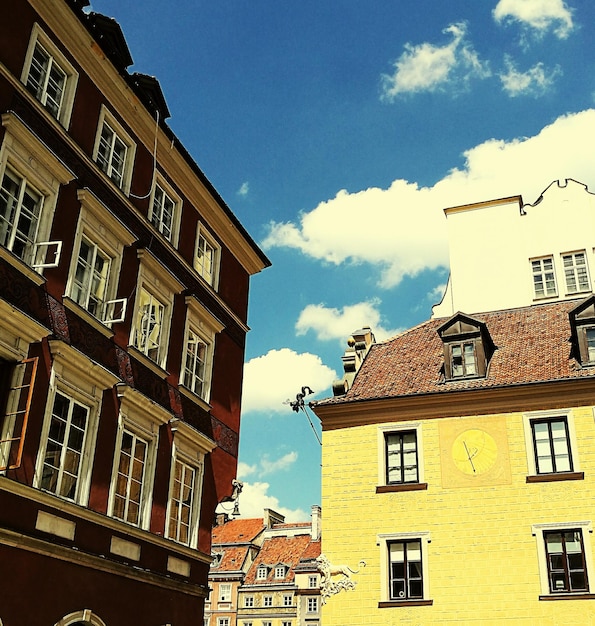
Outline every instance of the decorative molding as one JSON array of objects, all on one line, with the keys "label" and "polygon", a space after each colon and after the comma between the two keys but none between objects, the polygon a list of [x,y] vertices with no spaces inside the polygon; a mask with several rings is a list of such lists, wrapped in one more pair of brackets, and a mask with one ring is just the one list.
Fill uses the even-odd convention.
[{"label": "decorative molding", "polygon": [[[344,591],[351,591],[355,589],[357,582],[351,579],[351,574],[359,573],[360,570],[353,570],[347,565],[332,565],[326,555],[322,554],[316,559],[318,571],[321,573],[320,587],[320,591],[322,602],[324,605],[330,597]],[[359,564],[362,568],[366,566],[366,561],[360,560]]]}]

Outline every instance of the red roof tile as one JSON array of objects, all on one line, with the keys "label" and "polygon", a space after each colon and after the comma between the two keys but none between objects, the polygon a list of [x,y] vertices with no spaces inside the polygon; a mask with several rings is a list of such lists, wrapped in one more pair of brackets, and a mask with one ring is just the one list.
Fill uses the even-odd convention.
[{"label": "red roof tile", "polygon": [[[288,582],[294,580],[294,573],[293,569],[300,559],[311,542],[311,538],[309,534],[288,537],[273,537],[265,540],[258,555],[249,570],[245,580],[245,584],[264,584]],[[256,580],[256,573],[259,565],[265,565],[270,568],[269,574],[266,580]],[[283,579],[279,579],[275,578],[275,566],[280,564],[288,566],[288,575]]]},{"label": "red roof tile", "polygon": [[[226,547],[222,549],[223,555],[218,565],[213,567],[213,572],[217,573],[220,572],[238,572],[242,570],[249,550],[249,546],[243,546],[241,547]],[[220,552],[216,548],[214,552]]]},{"label": "red roof tile", "polygon": [[351,387],[345,395],[321,401],[317,404],[338,404],[346,402],[476,389],[595,376],[595,368],[583,368],[571,355],[571,330],[568,313],[579,304],[577,300],[478,314],[471,317],[485,323],[496,348],[491,359],[486,377],[445,382],[443,371],[444,355],[442,342],[437,332],[438,328],[446,322],[445,318],[429,320],[389,340],[372,346]]},{"label": "red roof tile", "polygon": [[255,518],[253,519],[234,519],[213,528],[212,537],[212,542],[213,546],[221,544],[242,544],[251,543],[265,528],[263,518]]}]

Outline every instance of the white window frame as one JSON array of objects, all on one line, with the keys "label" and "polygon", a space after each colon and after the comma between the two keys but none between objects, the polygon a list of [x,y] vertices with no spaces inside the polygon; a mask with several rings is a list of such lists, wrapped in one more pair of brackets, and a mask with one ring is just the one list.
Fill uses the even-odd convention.
[{"label": "white window frame", "polygon": [[[194,257],[194,268],[201,278],[216,291],[218,287],[220,262],[221,258],[221,247],[203,224],[199,223],[197,230]],[[212,249],[211,271],[209,272],[206,270],[203,263],[199,263],[199,251],[201,248],[201,239]]]},{"label": "white window frame", "polygon": [[256,575],[256,579],[259,580],[265,580],[268,576],[268,567],[267,567],[263,565],[259,565],[257,569]]},{"label": "white window frame", "polygon": [[[595,582],[595,571],[590,536],[593,532],[592,520],[582,520],[580,521],[568,521],[552,523],[536,523],[531,526],[531,531],[536,540],[536,544],[538,563],[541,595],[551,597],[570,597],[587,593],[593,593]],[[589,591],[557,593],[551,593],[549,586],[549,579],[544,535],[544,531],[566,531],[579,528],[582,532],[583,546],[589,587]]]},{"label": "white window frame", "polygon": [[244,600],[243,604],[244,608],[253,608],[254,606],[254,597],[250,595],[246,595],[248,596],[244,596]]},{"label": "white window frame", "polygon": [[135,237],[89,189],[82,189],[77,192],[77,197],[81,204],[81,209],[76,233],[65,295],[74,302],[73,293],[79,253],[83,237],[99,248],[110,260],[110,265],[106,283],[105,294],[102,309],[97,316],[90,313],[84,303],[76,303],[91,316],[108,326],[117,321],[122,321],[126,311],[127,299],[116,299],[117,289],[124,249],[135,241]]},{"label": "white window frame", "polygon": [[320,605],[319,598],[316,596],[313,597],[308,597],[307,599],[307,603],[306,612],[309,614],[318,613]]},{"label": "white window frame", "polygon": [[231,583],[219,583],[218,602],[223,603],[230,603],[232,595],[232,587]]},{"label": "white window frame", "polygon": [[[529,258],[533,294],[534,300],[540,300],[550,298],[554,298],[558,296],[558,288],[555,264],[553,255],[547,255],[540,257]],[[548,293],[546,275],[549,271],[543,267],[543,261],[551,261],[551,272],[553,276],[554,286],[554,293]],[[535,276],[541,276],[543,287],[543,294],[537,294]],[[540,272],[535,272],[534,263],[539,263],[540,268]]]},{"label": "white window frame", "polygon": [[[423,438],[423,429],[421,423],[390,423],[379,426],[377,432],[378,458],[378,485],[382,485],[398,487],[402,485],[416,485],[425,483],[424,469]],[[387,478],[387,457],[385,440],[386,435],[414,430],[416,434],[417,458],[418,468],[417,466],[418,480],[414,483],[388,483]]]},{"label": "white window frame", "polygon": [[[210,399],[210,393],[215,343],[215,336],[224,329],[224,324],[203,307],[198,299],[193,296],[188,296],[185,300],[187,311],[184,336],[184,347],[180,372],[181,386],[191,392],[205,402],[208,403]],[[201,390],[197,390],[195,382],[194,369],[187,369],[189,359],[195,363],[196,359],[195,350],[191,350],[190,345],[194,338],[205,345],[204,373]]]},{"label": "white window frame", "polygon": [[95,444],[103,390],[113,387],[118,380],[111,372],[94,366],[90,360],[77,350],[60,341],[51,340],[50,345],[53,361],[43,426],[41,436],[41,444],[39,448],[33,485],[37,488],[41,488],[46,451],[55,397],[57,392],[89,408],[76,491],[73,502],[85,506],[88,501],[92,466],[94,458]]},{"label": "white window frame", "polygon": [[138,391],[124,384],[118,384],[117,392],[120,403],[116,444],[112,469],[108,507],[108,515],[114,517],[116,484],[118,479],[118,470],[123,432],[127,431],[146,441],[147,447],[140,506],[140,511],[138,523],[127,522],[118,518],[122,522],[136,526],[145,530],[149,528],[157,451],[159,432],[160,427],[169,421],[171,414],[151,401]]},{"label": "white window frame", "polygon": [[[0,150],[0,186],[7,168],[15,176],[24,181],[43,198],[31,252],[24,259],[12,254],[2,254],[10,263],[18,267],[22,264],[32,268],[32,272],[42,275],[44,267],[55,266],[60,259],[56,257],[57,249],[55,245],[50,245],[48,241],[60,186],[68,184],[74,177],[73,173],[32,133],[14,113],[4,113],[1,119],[6,132]],[[1,251],[7,249],[0,246]]]},{"label": "white window frame", "polygon": [[281,579],[285,578],[286,574],[286,567],[282,565],[276,565],[274,575],[275,579]]},{"label": "white window frame", "polygon": [[35,50],[38,45],[46,52],[53,64],[57,65],[65,76],[65,82],[57,115],[53,115],[46,105],[47,92],[45,88],[41,94],[31,94],[38,101],[51,117],[55,119],[65,128],[69,127],[78,79],[78,73],[73,66],[60,51],[36,22],[33,26],[20,80],[26,87],[27,85]]},{"label": "white window frame", "polygon": [[[566,294],[571,295],[591,292],[591,282],[588,264],[588,259],[586,249],[561,253],[560,258],[564,275]],[[579,265],[577,265],[577,255],[582,255],[584,262],[584,273],[585,271],[587,285],[582,287],[579,284],[579,277],[578,273],[579,269]],[[572,273],[572,278],[576,284],[576,289],[571,289],[569,285],[568,276],[569,271]],[[571,259],[571,265],[567,267],[566,263],[566,259]]]},{"label": "white window frame", "polygon": [[419,601],[430,600],[429,572],[428,563],[428,545],[431,541],[430,531],[421,531],[419,532],[393,533],[383,533],[377,535],[377,544],[380,549],[380,602],[392,602],[399,603],[401,601],[390,598],[389,545],[394,542],[399,542],[415,540],[420,540],[421,545],[423,586],[423,597],[419,599],[403,600],[403,604]]},{"label": "white window frame", "polygon": [[317,588],[318,586],[318,576],[316,575],[310,575],[308,578],[308,588],[313,589]]},{"label": "white window frame", "polygon": [[[192,548],[197,547],[200,510],[203,486],[205,456],[216,447],[216,443],[186,423],[177,419],[171,419],[170,423],[173,436],[172,459],[170,471],[170,479],[166,517],[166,525],[165,534],[167,538]],[[195,476],[190,513],[188,541],[180,541],[179,537],[170,535],[169,523],[172,516],[175,475],[175,468],[178,461],[195,470]]]},{"label": "white window frame", "polygon": [[[151,193],[149,203],[148,219],[156,230],[177,249],[179,238],[179,229],[181,216],[182,202],[181,198],[160,174],[156,174]],[[173,206],[169,236],[165,231],[162,211],[158,218],[154,214],[154,205],[157,188],[172,202]]]},{"label": "white window frame", "polygon": [[263,596],[263,607],[268,608],[269,608],[273,607],[273,596],[269,594]]},{"label": "white window frame", "polygon": [[292,607],[293,605],[293,595],[291,594],[284,594],[283,599],[283,606],[286,607]]},{"label": "white window frame", "polygon": [[[174,296],[183,290],[183,285],[176,280],[157,260],[153,255],[146,250],[139,250],[137,254],[140,260],[140,265],[136,291],[135,305],[133,314],[130,341],[130,345],[138,354],[142,354],[149,363],[155,363],[164,370],[166,365]],[[141,340],[142,330],[142,319],[143,315],[141,299],[141,293],[146,293],[163,306],[163,314],[159,331],[159,340],[157,358],[153,360],[148,354],[150,344],[145,341],[144,347]]]},{"label": "white window frame", "polygon": [[[136,144],[122,126],[103,104],[99,116],[99,118],[93,152],[93,160],[104,175],[117,187],[122,190],[124,194],[129,195],[136,149]],[[108,172],[104,170],[98,161],[101,138],[104,125],[107,125],[114,134],[126,146],[126,153],[123,163],[121,181],[114,180],[110,174],[112,167],[112,159],[108,164]]]},{"label": "white window frame", "polygon": [[528,474],[530,476],[546,476],[558,475],[563,477],[566,472],[560,472],[552,474],[537,473],[537,462],[535,456],[532,423],[534,420],[557,418],[555,417],[566,418],[568,429],[568,438],[573,467],[570,473],[577,473],[581,471],[580,466],[580,461],[578,453],[578,444],[575,429],[573,410],[569,409],[561,409],[557,410],[553,410],[529,412],[523,414],[523,425],[525,438]]},{"label": "white window frame", "polygon": [[229,626],[230,624],[230,618],[228,617],[218,617],[217,620],[217,626]]}]

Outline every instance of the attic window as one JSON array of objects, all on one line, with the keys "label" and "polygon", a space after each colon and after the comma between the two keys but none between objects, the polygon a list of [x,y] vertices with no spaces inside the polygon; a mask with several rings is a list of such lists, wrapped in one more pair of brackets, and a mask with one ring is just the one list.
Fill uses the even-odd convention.
[{"label": "attic window", "polygon": [[276,566],[275,571],[275,578],[277,579],[281,579],[285,578],[286,574],[286,570],[285,566],[281,565],[280,566]]},{"label": "attic window", "polygon": [[213,559],[211,566],[212,567],[218,567],[220,564],[222,560],[222,556],[224,556],[220,553],[215,553],[211,555]]},{"label": "attic window", "polygon": [[576,307],[569,313],[572,335],[573,350],[578,361],[584,366],[595,366],[595,296],[590,296]]},{"label": "attic window", "polygon": [[263,580],[267,578],[268,572],[268,568],[265,566],[259,566],[257,570],[257,573],[256,578],[259,580]]},{"label": "attic window", "polygon": [[444,372],[446,380],[455,380],[484,377],[487,371],[487,367],[494,350],[494,345],[485,324],[461,313],[457,313],[437,330],[443,343],[444,355]]}]

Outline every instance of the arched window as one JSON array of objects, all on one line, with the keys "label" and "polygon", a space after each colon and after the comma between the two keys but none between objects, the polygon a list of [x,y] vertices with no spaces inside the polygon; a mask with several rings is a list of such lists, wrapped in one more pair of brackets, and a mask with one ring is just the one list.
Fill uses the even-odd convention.
[{"label": "arched window", "polygon": [[102,620],[89,609],[85,609],[70,614],[64,617],[54,625],[56,626],[107,626],[103,620]]}]

